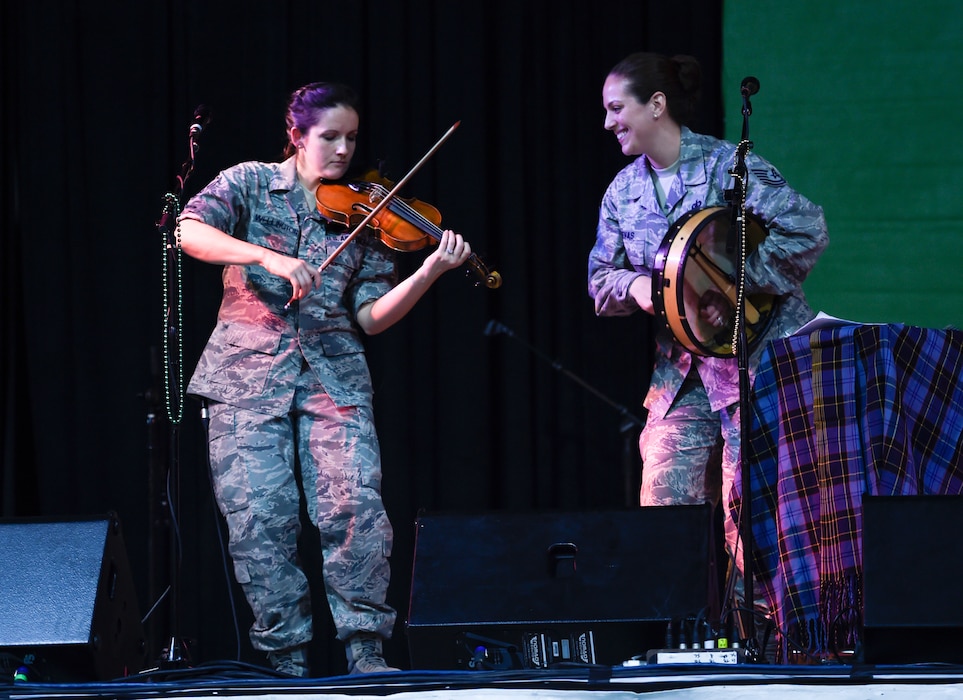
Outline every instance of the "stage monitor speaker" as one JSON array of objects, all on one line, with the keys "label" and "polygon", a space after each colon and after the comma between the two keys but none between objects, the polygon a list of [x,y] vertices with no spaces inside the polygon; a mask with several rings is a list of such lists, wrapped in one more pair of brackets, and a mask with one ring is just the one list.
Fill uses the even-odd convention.
[{"label": "stage monitor speaker", "polygon": [[963,609],[960,605],[960,582],[963,577],[963,496],[922,495],[918,496],[863,496],[863,622],[862,658],[867,664],[945,663],[963,664]]},{"label": "stage monitor speaker", "polygon": [[627,510],[522,514],[428,515],[418,518],[407,629],[412,669],[503,669],[546,668],[564,663],[615,665],[665,645],[668,623],[705,615],[709,596],[710,506],[647,507]]},{"label": "stage monitor speaker", "polygon": [[79,520],[0,520],[0,540],[3,550],[4,563],[0,570],[0,648],[5,663],[26,667],[29,680],[48,682],[111,680],[144,670],[146,643],[119,522],[115,515]]}]

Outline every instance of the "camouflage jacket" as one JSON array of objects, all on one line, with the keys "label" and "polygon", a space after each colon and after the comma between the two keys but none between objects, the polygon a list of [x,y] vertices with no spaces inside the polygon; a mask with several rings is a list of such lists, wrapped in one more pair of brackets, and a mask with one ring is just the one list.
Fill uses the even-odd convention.
[{"label": "camouflage jacket", "polygon": [[[373,388],[356,318],[357,309],[385,294],[396,282],[395,254],[379,242],[361,234],[322,272],[322,286],[285,308],[293,290],[288,280],[271,275],[260,265],[226,265],[222,274],[224,291],[215,327],[187,389],[191,394],[274,415],[284,415],[291,406],[296,381],[305,360],[336,404],[371,406]],[[180,218],[196,219],[238,238],[319,265],[340,246],[350,232],[325,221],[297,181],[294,158],[279,163],[246,162],[223,171],[186,204]]]},{"label": "camouflage jacket", "polygon": [[[657,252],[672,224],[689,212],[711,206],[727,206],[725,190],[733,186],[731,171],[735,164],[736,145],[710,136],[696,134],[683,126],[679,169],[666,196],[666,208],[659,205],[648,158],[642,155],[619,172],[608,187],[601,202],[596,240],[588,259],[588,289],[598,315],[628,315],[640,309],[628,292],[630,284],[640,276],[652,277]],[[746,207],[766,224],[769,233],[746,260],[746,292],[766,292],[780,299],[763,340],[790,334],[814,315],[803,295],[802,284],[829,241],[822,209],[793,190],[774,166],[750,152],[746,160],[748,171]],[[663,327],[656,337],[656,359],[651,383],[644,403],[647,409],[664,417],[690,369],[695,366],[706,389],[714,411],[739,400],[738,362],[735,358],[703,357],[691,354]],[[758,342],[750,361],[750,372],[754,371],[763,342]]]}]

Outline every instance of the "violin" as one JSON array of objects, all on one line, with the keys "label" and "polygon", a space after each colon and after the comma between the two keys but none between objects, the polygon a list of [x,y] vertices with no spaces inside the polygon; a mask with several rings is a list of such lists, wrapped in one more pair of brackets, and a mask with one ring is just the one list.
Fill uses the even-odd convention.
[{"label": "violin", "polygon": [[[367,226],[375,230],[384,244],[397,251],[408,252],[419,250],[429,245],[438,245],[444,232],[439,227],[442,216],[434,206],[418,200],[393,197],[378,213],[367,222]],[[347,227],[353,227],[362,223],[388,194],[392,184],[373,171],[364,175],[360,180],[343,183],[321,183],[316,192],[317,207],[321,214],[330,220]],[[488,288],[499,288],[502,282],[500,274],[488,268],[473,252],[467,261]]]}]

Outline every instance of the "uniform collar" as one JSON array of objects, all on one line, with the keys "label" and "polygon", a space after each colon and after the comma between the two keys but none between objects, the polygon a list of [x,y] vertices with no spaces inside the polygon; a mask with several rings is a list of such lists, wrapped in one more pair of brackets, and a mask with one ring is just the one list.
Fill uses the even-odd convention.
[{"label": "uniform collar", "polygon": [[706,169],[706,155],[703,141],[687,127],[683,126],[681,132],[680,163],[680,171],[685,186],[700,186],[705,184],[709,178]]},{"label": "uniform collar", "polygon": [[293,155],[279,164],[272,177],[269,186],[272,191],[279,190],[283,191],[300,190],[300,184],[297,177],[296,162],[296,156]]}]

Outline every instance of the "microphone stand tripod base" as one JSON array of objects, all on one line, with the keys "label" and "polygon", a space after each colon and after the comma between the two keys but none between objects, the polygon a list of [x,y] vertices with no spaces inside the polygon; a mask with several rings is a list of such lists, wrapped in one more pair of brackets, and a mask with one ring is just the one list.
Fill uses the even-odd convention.
[{"label": "microphone stand tripod base", "polygon": [[163,651],[163,655],[159,662],[159,668],[167,670],[186,668],[190,666],[189,660],[185,650],[187,645],[180,639],[173,637],[169,641],[168,646]]}]

